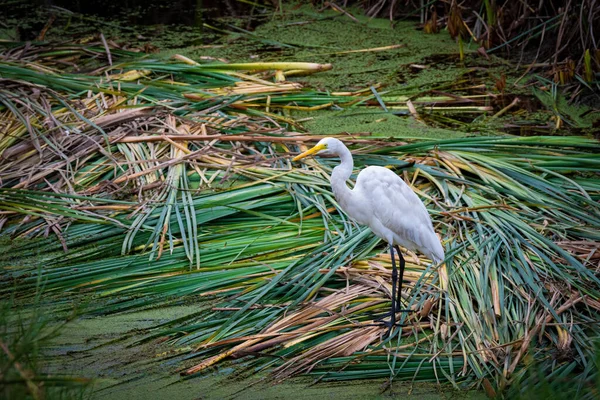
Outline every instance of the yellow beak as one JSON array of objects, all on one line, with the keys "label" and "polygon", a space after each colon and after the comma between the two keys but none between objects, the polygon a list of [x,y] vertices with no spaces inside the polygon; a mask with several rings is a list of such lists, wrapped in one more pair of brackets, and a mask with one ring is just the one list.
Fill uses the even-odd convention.
[{"label": "yellow beak", "polygon": [[325,149],[325,145],[321,144],[319,144],[293,158],[292,161],[297,161],[308,156],[316,153],[324,149]]}]

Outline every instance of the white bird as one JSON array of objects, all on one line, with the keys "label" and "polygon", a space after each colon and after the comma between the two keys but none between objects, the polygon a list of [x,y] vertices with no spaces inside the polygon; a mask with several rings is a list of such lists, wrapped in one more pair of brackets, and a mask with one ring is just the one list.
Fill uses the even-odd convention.
[{"label": "white bird", "polygon": [[[400,305],[405,262],[398,246],[422,253],[435,263],[441,262],[444,258],[444,251],[439,239],[434,230],[428,211],[420,199],[400,177],[387,168],[376,166],[367,167],[359,173],[354,188],[350,189],[346,183],[353,171],[353,160],[351,152],[340,140],[333,138],[324,138],[309,150],[293,158],[294,162],[311,155],[334,155],[339,156],[341,163],[333,169],[330,179],[332,190],[339,205],[350,217],[360,224],[368,226],[374,234],[389,243],[392,266],[392,305],[390,317],[388,336],[395,323],[396,312],[405,311],[399,309]],[[394,247],[398,254],[400,275],[399,277],[394,257]],[[398,289],[396,297],[396,282],[399,278]]]}]

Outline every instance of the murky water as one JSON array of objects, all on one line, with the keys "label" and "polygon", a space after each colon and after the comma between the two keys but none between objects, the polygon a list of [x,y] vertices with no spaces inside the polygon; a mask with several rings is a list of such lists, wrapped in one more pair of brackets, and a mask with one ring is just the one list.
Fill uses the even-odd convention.
[{"label": "murky water", "polygon": [[232,16],[237,17],[250,13],[253,8],[250,4],[241,1],[205,0],[125,0],[121,1],[105,0],[86,1],[82,0],[38,0],[30,3],[33,5],[42,5],[48,7],[60,7],[70,11],[87,15],[93,15],[106,18],[126,18],[130,23],[138,25],[170,24],[197,26],[207,19]]}]

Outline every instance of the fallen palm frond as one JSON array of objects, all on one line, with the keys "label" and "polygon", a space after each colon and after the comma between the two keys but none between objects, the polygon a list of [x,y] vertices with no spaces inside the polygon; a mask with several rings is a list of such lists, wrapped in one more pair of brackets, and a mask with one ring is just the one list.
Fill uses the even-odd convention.
[{"label": "fallen palm frond", "polygon": [[[76,186],[93,186],[92,181],[122,176],[128,172],[120,165],[125,159],[132,164],[131,155],[122,154],[123,146],[102,147],[102,142],[114,144],[124,136],[182,134],[175,125],[163,122],[166,114],[174,114],[179,118],[176,125],[186,124],[190,134],[247,134],[280,135],[284,128],[295,123],[291,120],[268,111],[283,109],[313,110],[342,105],[356,107],[379,107],[384,101],[390,111],[402,113],[411,101],[423,114],[468,115],[476,116],[494,110],[490,105],[492,96],[481,91],[453,94],[438,92],[421,93],[417,90],[409,97],[385,93],[372,96],[361,93],[327,93],[305,90],[298,83],[270,82],[260,77],[260,71],[276,68],[283,70],[315,72],[330,69],[330,65],[303,63],[200,64],[181,56],[176,57],[179,62],[168,62],[140,58],[95,71],[92,75],[72,74],[56,68],[47,59],[49,52],[33,51],[28,47],[19,52],[8,51],[0,65],[0,109],[4,133],[0,138],[0,156],[4,161],[1,171],[3,187],[50,189],[44,181],[51,182],[55,190],[62,190],[67,178]],[[52,169],[39,170],[39,165],[53,165]],[[258,73],[249,75],[238,70],[250,70]],[[190,152],[197,150],[196,143],[192,142]],[[152,154],[152,149],[140,154]],[[126,169],[140,168],[131,165]]]},{"label": "fallen palm frond", "polygon": [[[527,138],[523,139],[481,139],[415,144],[395,149],[416,162],[419,168],[406,177],[430,203],[446,239],[445,244],[450,257],[440,273],[408,264],[408,279],[413,287],[408,303],[417,313],[407,317],[403,331],[407,341],[399,341],[399,335],[384,347],[377,343],[385,328],[372,326],[374,310],[383,308],[388,278],[381,278],[388,269],[372,264],[364,271],[356,261],[346,268],[348,261],[339,260],[335,279],[327,287],[339,287],[338,292],[330,295],[323,287],[319,296],[314,287],[306,287],[324,304],[332,304],[317,315],[317,303],[310,303],[296,313],[283,316],[281,308],[254,308],[254,304],[270,304],[273,300],[269,293],[256,290],[235,299],[231,304],[240,303],[243,307],[233,310],[226,324],[202,325],[203,336],[187,333],[196,342],[204,343],[199,354],[210,354],[209,349],[229,343],[237,336],[242,342],[236,349],[222,354],[240,356],[274,349],[269,354],[288,360],[276,372],[278,378],[302,370],[325,375],[326,379],[347,379],[390,375],[389,362],[393,362],[392,376],[404,377],[406,363],[415,362],[433,367],[430,377],[454,379],[471,371],[480,377],[496,376],[500,388],[508,383],[536,339],[538,348],[563,354],[560,365],[581,370],[584,376],[590,373],[582,359],[570,358],[575,354],[590,356],[594,352],[585,336],[599,334],[591,325],[599,315],[597,263],[592,264],[558,238],[565,237],[585,237],[587,246],[595,248],[599,240],[597,227],[600,222],[598,181],[584,177],[591,170],[597,171],[598,165],[591,153],[580,151],[598,147],[594,141],[551,138]],[[283,272],[289,276],[286,293],[293,293],[300,282],[317,282],[316,276],[307,281],[305,269]],[[372,292],[353,295],[343,304],[334,303],[337,297],[353,293],[361,287]],[[195,373],[223,358],[216,356],[185,372]],[[266,327],[255,335],[248,335],[259,319]],[[557,368],[555,357],[544,360],[545,368]],[[579,177],[567,178],[563,173],[581,170]],[[366,351],[349,357],[345,349]],[[394,154],[394,149],[384,148],[381,153]],[[363,286],[346,286],[349,282],[358,282]],[[217,342],[231,327],[236,329]],[[193,326],[179,327],[189,333]],[[282,315],[279,319],[272,320],[272,314]],[[402,351],[389,347],[395,343]],[[211,334],[211,326],[219,330]],[[382,350],[386,356],[376,356]]]},{"label": "fallen palm frond", "polygon": [[96,295],[87,313],[108,313],[184,301],[200,301],[199,313],[156,327],[145,340],[161,337],[182,348],[182,374],[194,375],[230,357],[267,356],[245,360],[253,368],[273,367],[278,380],[304,371],[330,380],[375,377],[424,380],[492,380],[500,389],[519,376],[525,357],[545,351],[539,362],[544,373],[568,370],[585,379],[590,376],[591,337],[597,336],[600,292],[596,251],[600,238],[599,142],[579,137],[503,137],[399,143],[381,139],[343,136],[367,146],[355,155],[356,166],[385,165],[400,173],[426,203],[446,248],[447,261],[440,269],[419,257],[407,257],[405,303],[415,312],[401,316],[404,325],[387,341],[380,340],[385,329],[374,321],[389,308],[390,262],[375,236],[346,218],[331,193],[327,176],[336,161],[308,161],[308,168],[292,168],[288,155],[318,136],[288,132],[294,121],[265,108],[318,107],[332,103],[340,107],[395,107],[410,101],[419,117],[434,103],[486,106],[487,99],[475,93],[425,95],[378,93],[324,93],[266,80],[262,72],[240,73],[219,65],[137,59],[127,63],[118,61],[97,75],[72,75],[38,63],[0,62],[0,98],[6,131],[0,140],[0,222],[4,235],[18,240],[3,242],[1,295],[5,297],[16,283],[24,300],[33,295],[40,267],[47,299],[59,310],[69,308],[63,298]]},{"label": "fallen palm frond", "polygon": [[[0,186],[15,189],[24,188],[95,196],[106,199],[139,195],[137,205],[129,209],[134,220],[126,222],[129,232],[123,244],[123,252],[131,250],[138,232],[151,229],[153,233],[146,239],[151,259],[160,258],[166,245],[172,250],[175,230],[183,242],[190,262],[199,267],[199,254],[191,191],[204,187],[225,186],[230,166],[245,159],[248,165],[264,164],[264,151],[271,152],[270,144],[245,146],[224,156],[221,142],[215,134],[271,135],[283,132],[280,123],[287,124],[287,119],[258,112],[244,112],[238,101],[249,96],[257,100],[288,92],[302,92],[301,85],[269,82],[254,75],[240,74],[239,70],[260,71],[270,69],[320,71],[331,66],[307,63],[227,64],[172,63],[149,60],[136,60],[95,71],[92,75],[76,75],[51,67],[55,58],[48,59],[50,51],[36,52],[25,48],[20,51],[9,50],[0,64],[0,105],[5,128],[0,139],[0,156],[4,161],[0,170]],[[46,210],[7,204],[5,217],[27,212],[27,235],[46,234],[48,228],[62,239],[61,226],[74,213],[98,220],[93,215],[108,204],[89,206],[84,200],[72,198],[69,207],[63,208],[61,217],[46,216]],[[122,142],[123,136],[134,137],[141,134],[157,135],[162,141]],[[169,139],[169,135],[192,135],[189,144]],[[183,214],[173,204],[184,204]],[[176,82],[175,77],[185,78]]]},{"label": "fallen palm frond", "polygon": [[[179,62],[162,62],[140,58],[86,75],[71,74],[48,66],[45,52],[33,52],[27,48],[31,54],[22,61],[19,53],[7,52],[6,61],[0,62],[0,100],[4,134],[0,138],[0,157],[4,160],[0,173],[4,187],[64,190],[68,181],[71,185],[69,192],[77,192],[80,187],[99,189],[98,182],[110,179],[117,184],[136,178],[135,184],[140,188],[163,180],[162,170],[169,165],[135,159],[152,155],[155,160],[165,155],[171,144],[116,145],[126,136],[164,137],[176,135],[251,134],[278,136],[294,121],[268,110],[289,109],[311,110],[343,105],[354,107],[378,107],[385,103],[390,112],[403,112],[411,102],[421,114],[438,113],[446,115],[476,115],[492,111],[489,95],[480,92],[476,94],[420,93],[416,90],[411,97],[386,94],[325,93],[302,89],[298,83],[272,83],[258,76],[235,72],[240,69],[260,71],[269,68],[314,71],[326,70],[331,66],[307,63],[199,64],[178,56]],[[209,150],[201,150],[192,139],[188,154],[180,156],[182,162],[199,156]],[[176,116],[175,122],[167,123],[164,118],[170,113]],[[180,125],[186,125],[185,132],[178,131]]]},{"label": "fallen palm frond", "polygon": [[[47,291],[95,291],[108,301],[95,311],[112,312],[196,294],[226,298],[216,310],[157,331],[154,336],[168,336],[183,347],[192,344],[199,351],[192,357],[211,356],[186,372],[194,374],[226,358],[266,353],[275,356],[251,362],[258,367],[280,365],[275,374],[279,378],[303,371],[321,375],[326,379],[349,379],[390,375],[400,379],[450,379],[495,377],[500,388],[519,372],[520,360],[534,347],[566,355],[559,359],[547,358],[542,365],[549,370],[568,365],[586,375],[584,360],[591,355],[588,338],[598,333],[592,324],[599,314],[597,266],[590,255],[567,243],[577,238],[593,248],[598,242],[600,185],[594,175],[599,167],[593,152],[598,150],[597,142],[585,138],[485,138],[416,143],[399,147],[379,147],[379,155],[356,156],[357,162],[404,166],[397,157],[417,163],[405,177],[428,203],[449,254],[445,268],[436,272],[425,259],[408,261],[406,302],[417,312],[404,317],[405,328],[385,344],[380,339],[385,328],[374,324],[374,318],[388,307],[390,259],[373,251],[378,241],[367,231],[354,228],[329,206],[336,206],[320,166],[308,175],[297,169],[233,166],[230,173],[243,181],[240,187],[194,197],[194,211],[200,228],[201,269],[189,270],[184,241],[174,241],[174,251],[149,264],[139,245],[133,254],[124,258],[118,255],[124,229],[114,226],[97,233],[94,247],[88,247],[90,232],[84,225],[72,225],[68,242],[73,256],[45,254]],[[50,241],[45,245],[35,244],[42,252],[61,249]],[[28,246],[26,242],[13,251],[22,254]],[[33,278],[22,277],[22,285]]]},{"label": "fallen palm frond", "polygon": [[62,70],[68,69],[77,72],[85,69],[94,68],[101,68],[105,63],[107,56],[107,48],[109,48],[109,52],[114,58],[131,57],[139,57],[145,55],[138,49],[127,49],[109,40],[105,46],[101,41],[85,41],[85,43],[52,44],[42,43],[39,45],[31,45],[31,43],[9,42],[0,42],[0,45],[6,49],[2,54],[0,58],[6,61],[11,60],[20,60],[23,62],[33,62]]}]

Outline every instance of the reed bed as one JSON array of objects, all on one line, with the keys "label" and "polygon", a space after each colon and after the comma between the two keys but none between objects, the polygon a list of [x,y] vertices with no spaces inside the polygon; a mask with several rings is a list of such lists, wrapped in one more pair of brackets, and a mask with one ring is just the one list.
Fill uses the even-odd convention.
[{"label": "reed bed", "polygon": [[[584,0],[580,2],[549,1],[536,3],[525,0],[517,3],[503,0],[471,0],[460,2],[429,1],[400,3],[395,0],[368,0],[354,3],[364,8],[365,15],[387,17],[392,21],[419,17],[424,33],[437,34],[445,29],[456,40],[461,61],[465,58],[465,43],[472,43],[480,46],[478,53],[487,57],[491,53],[503,52],[521,64],[525,64],[526,71],[534,71],[551,79],[557,84],[570,86],[575,96],[596,92],[600,67],[597,27],[600,21],[600,13],[596,0]],[[339,8],[326,2],[325,7]]]},{"label": "reed bed", "polygon": [[385,328],[374,321],[389,308],[391,264],[382,243],[367,230],[350,222],[333,198],[327,178],[336,160],[315,160],[293,167],[289,157],[321,137],[307,132],[280,110],[287,108],[370,107],[423,106],[434,104],[457,108],[475,102],[485,108],[485,99],[464,92],[460,97],[427,93],[428,98],[381,93],[375,89],[354,93],[322,93],[274,78],[305,67],[307,72],[328,70],[329,65],[286,64],[254,65],[202,64],[183,58],[163,63],[140,55],[125,62],[113,53],[112,65],[79,75],[41,51],[18,60],[12,47],[0,60],[0,113],[4,132],[0,138],[0,223],[3,239],[1,295],[6,297],[17,284],[22,301],[34,296],[40,273],[47,299],[57,311],[69,309],[71,299],[94,297],[86,313],[103,314],[183,302],[199,304],[195,314],[152,328],[140,341],[165,340],[180,351],[156,362],[178,362],[180,374],[193,376],[233,358],[250,371],[270,369],[276,381],[304,372],[326,380],[381,378],[477,384],[494,393],[524,379],[528,364],[535,363],[545,375],[573,376],[580,394],[593,397],[590,385],[595,375],[593,339],[599,335],[600,289],[597,252],[600,241],[600,169],[598,141],[580,137],[488,137],[441,140],[405,141],[339,134],[354,150],[357,171],[367,165],[384,165],[401,174],[425,202],[448,255],[440,268],[415,254],[408,257],[404,301],[415,312],[401,316],[402,327],[384,340]]}]

